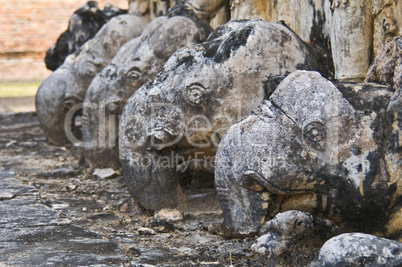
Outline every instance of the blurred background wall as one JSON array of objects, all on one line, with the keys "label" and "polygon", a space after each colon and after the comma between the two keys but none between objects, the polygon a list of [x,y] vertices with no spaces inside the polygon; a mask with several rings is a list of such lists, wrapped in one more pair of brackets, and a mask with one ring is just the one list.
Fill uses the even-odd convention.
[{"label": "blurred background wall", "polygon": [[[34,97],[40,84],[52,71],[47,70],[44,62],[44,58],[47,51],[56,41],[60,34],[68,28],[69,19],[73,13],[87,2],[86,0],[0,0],[0,112],[14,112],[35,111]],[[107,2],[122,9],[128,9],[128,0],[97,0],[100,9],[103,9]]]},{"label": "blurred background wall", "polygon": [[[74,11],[86,3],[86,0],[0,0],[0,82],[40,81],[47,77],[51,72],[47,70],[43,61],[46,52],[56,41],[59,35],[67,29],[69,20]],[[102,10],[106,3],[109,3],[123,9],[128,9],[128,0],[98,0],[99,8]]]}]

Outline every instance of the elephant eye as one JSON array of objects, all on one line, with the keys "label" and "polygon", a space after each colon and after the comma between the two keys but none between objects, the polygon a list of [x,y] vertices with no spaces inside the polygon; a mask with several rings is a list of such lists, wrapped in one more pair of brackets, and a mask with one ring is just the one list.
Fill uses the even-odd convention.
[{"label": "elephant eye", "polygon": [[97,71],[97,69],[95,65],[91,62],[86,62],[81,65],[81,70],[80,72],[81,76],[87,77],[91,77],[95,75]]},{"label": "elephant eye", "polygon": [[137,68],[136,67],[131,69],[126,73],[126,78],[130,80],[139,80],[141,77],[141,71]]},{"label": "elephant eye", "polygon": [[205,100],[207,96],[207,91],[202,85],[198,84],[193,84],[191,85],[186,87],[184,91],[184,97],[189,104],[197,106],[201,105]]},{"label": "elephant eye", "polygon": [[113,64],[111,64],[105,68],[102,72],[102,74],[103,74],[105,78],[112,79],[118,78],[117,77],[117,66]]},{"label": "elephant eye", "polygon": [[319,142],[323,140],[325,138],[326,134],[325,126],[320,122],[312,122],[305,126],[303,130],[304,137],[309,141],[314,142]]}]

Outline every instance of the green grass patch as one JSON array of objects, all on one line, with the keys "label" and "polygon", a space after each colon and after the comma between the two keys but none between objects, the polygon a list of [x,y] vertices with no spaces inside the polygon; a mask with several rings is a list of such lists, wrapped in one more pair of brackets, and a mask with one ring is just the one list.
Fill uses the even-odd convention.
[{"label": "green grass patch", "polygon": [[39,81],[37,82],[0,82],[0,97],[15,97],[30,96],[34,96],[36,93],[39,86],[41,82]]}]

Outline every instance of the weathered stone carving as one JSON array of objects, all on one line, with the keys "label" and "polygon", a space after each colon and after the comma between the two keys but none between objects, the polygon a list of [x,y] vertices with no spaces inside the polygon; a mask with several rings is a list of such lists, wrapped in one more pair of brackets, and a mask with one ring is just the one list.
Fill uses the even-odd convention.
[{"label": "weathered stone carving", "polygon": [[366,82],[377,82],[382,84],[386,84],[393,85],[395,89],[402,88],[402,37],[395,37],[393,40],[384,46],[372,65],[368,71],[366,78]]},{"label": "weathered stone carving", "polygon": [[46,67],[51,70],[55,70],[64,63],[66,57],[78,50],[85,42],[94,37],[101,27],[114,16],[125,14],[127,12],[111,5],[106,5],[103,10],[99,10],[97,1],[88,1],[84,6],[74,12],[70,19],[68,29],[60,35],[55,45],[52,46],[48,51],[45,58]]},{"label": "weathered stone carving", "polygon": [[390,102],[393,91],[388,87],[370,84],[359,85],[347,84],[339,84],[337,88],[317,72],[298,71],[288,76],[277,88],[268,101],[256,108],[252,114],[230,128],[219,145],[216,162],[215,183],[228,231],[226,235],[243,236],[256,234],[263,221],[271,218],[279,212],[290,210],[300,210],[327,218],[337,223],[343,228],[381,234],[394,237],[401,233],[400,213],[401,205],[397,200],[401,197],[401,171],[402,167],[401,150],[401,95],[394,94],[394,100]]},{"label": "weathered stone carving", "polygon": [[[153,82],[143,86],[132,95],[126,104],[122,114],[119,138],[120,159],[128,188],[132,196],[145,208],[154,210],[177,205],[181,190],[178,182],[180,169],[187,169],[190,164],[195,169],[201,169],[204,165],[199,162],[201,157],[204,161],[212,160],[221,137],[231,125],[248,113],[267,96],[271,94],[280,79],[298,68],[317,69],[317,64],[314,52],[284,25],[258,20],[249,21],[231,21],[215,29],[204,43],[193,47],[180,50],[169,59],[162,70],[155,78]],[[209,171],[213,173],[213,168],[206,166]]]},{"label": "weathered stone carving", "polygon": [[319,255],[319,260],[320,266],[326,267],[335,266],[402,266],[402,243],[395,241],[371,235],[359,233],[347,233],[349,234],[344,234],[334,237],[327,241],[321,249]]},{"label": "weathered stone carving", "polygon": [[108,66],[96,76],[89,87],[84,101],[82,130],[85,147],[85,160],[93,167],[107,167],[118,168],[120,164],[118,156],[117,136],[119,117],[126,101],[139,87],[153,78],[172,54],[181,47],[204,41],[212,29],[206,24],[193,17],[176,16],[169,18],[165,16],[154,19],[149,23],[140,36],[128,42],[122,47]]},{"label": "weathered stone carving", "polygon": [[97,34],[94,38],[87,42],[74,54],[69,56],[61,67],[44,80],[40,86],[36,95],[36,110],[39,124],[51,143],[58,145],[72,144],[67,137],[73,138],[70,127],[70,122],[73,122],[73,118],[66,118],[67,113],[73,115],[71,108],[82,102],[87,88],[95,75],[104,67],[108,64],[121,46],[129,40],[139,35],[142,31],[146,24],[146,20],[141,17],[130,15],[120,15],[110,20]]},{"label": "weathered stone carving", "polygon": [[230,20],[230,9],[229,5],[225,5],[219,10],[215,16],[210,22],[211,27],[214,29],[227,22]]}]

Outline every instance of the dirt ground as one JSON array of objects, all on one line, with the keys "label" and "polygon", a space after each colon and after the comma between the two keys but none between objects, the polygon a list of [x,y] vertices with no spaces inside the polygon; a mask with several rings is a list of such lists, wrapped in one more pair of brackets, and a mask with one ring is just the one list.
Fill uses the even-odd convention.
[{"label": "dirt ground", "polygon": [[[255,239],[225,239],[218,234],[219,226],[224,219],[214,189],[185,190],[189,202],[181,211],[182,219],[170,221],[140,209],[132,202],[120,172],[115,173],[103,178],[95,175],[85,166],[80,149],[74,147],[68,148],[49,145],[41,130],[33,112],[25,113],[0,113],[0,173],[9,173],[24,186],[30,186],[32,192],[29,196],[35,197],[36,205],[44,206],[49,212],[53,212],[62,220],[68,219],[68,223],[64,222],[60,232],[67,231],[73,226],[87,233],[92,233],[97,238],[90,242],[106,241],[114,245],[113,255],[119,255],[113,262],[107,262],[103,259],[97,262],[85,262],[87,258],[82,259],[82,265],[87,266],[95,263],[102,266],[145,266],[149,265],[168,266],[260,266],[283,266],[284,264],[304,266],[316,257],[316,253],[303,253],[292,258],[287,262],[278,262],[253,253],[250,248]],[[29,266],[30,260],[21,261],[21,251],[31,249],[36,258],[36,264],[49,264],[48,260],[38,247],[43,246],[49,236],[36,240],[33,247],[31,237],[29,243],[18,243],[11,249],[9,244],[22,236],[13,234],[16,229],[22,226],[17,223],[12,228],[10,222],[3,218],[3,227],[0,219],[0,231],[7,228],[8,239],[0,238],[0,251],[3,250],[0,260],[0,265],[16,266],[22,263]],[[7,208],[6,200],[24,200],[27,194],[0,198],[0,213]],[[66,257],[58,260],[58,264],[65,266],[75,265],[73,255],[66,261]],[[46,250],[53,250],[54,243],[46,243]]]},{"label": "dirt ground", "polygon": [[34,110],[35,110],[35,97],[33,96],[26,96],[22,97],[1,97],[0,100],[0,113],[9,112],[28,112]]}]

